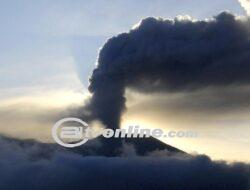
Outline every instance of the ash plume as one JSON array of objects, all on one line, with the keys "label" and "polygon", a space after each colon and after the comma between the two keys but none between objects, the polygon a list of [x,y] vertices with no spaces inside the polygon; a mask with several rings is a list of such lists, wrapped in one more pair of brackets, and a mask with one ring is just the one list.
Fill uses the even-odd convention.
[{"label": "ash plume", "polygon": [[111,128],[115,128],[119,127],[121,114],[125,109],[126,98],[124,96],[125,89],[130,88],[139,92],[145,93],[162,92],[175,92],[195,90],[201,89],[207,87],[218,87],[230,85],[242,85],[249,84],[250,80],[250,30],[249,32],[250,21],[248,18],[240,19],[229,13],[223,12],[213,19],[205,21],[194,21],[190,19],[180,19],[168,20],[152,18],[145,18],[138,26],[127,33],[123,33],[108,40],[101,50],[99,55],[97,68],[94,70],[90,80],[89,90],[93,95],[89,105],[94,117],[98,118],[107,126]]}]

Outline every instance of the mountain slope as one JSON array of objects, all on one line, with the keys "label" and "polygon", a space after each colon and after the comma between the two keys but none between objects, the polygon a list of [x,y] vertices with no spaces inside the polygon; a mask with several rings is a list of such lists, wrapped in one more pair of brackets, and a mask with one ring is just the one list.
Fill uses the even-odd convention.
[{"label": "mountain slope", "polygon": [[45,159],[50,157],[54,151],[60,151],[73,152],[79,154],[83,156],[108,156],[112,157],[121,156],[124,152],[124,146],[129,146],[135,151],[136,155],[143,156],[155,151],[166,151],[169,155],[180,154],[186,154],[185,152],[164,143],[152,137],[148,138],[105,138],[101,136],[97,137],[96,139],[90,140],[85,144],[79,147],[73,148],[65,148],[59,145],[52,143],[46,143],[38,142],[34,140],[30,139],[23,140],[4,136],[0,136],[0,148],[5,146],[11,146],[12,150],[16,148],[21,149],[28,154],[32,151],[31,158],[34,159],[41,158],[45,158]]}]

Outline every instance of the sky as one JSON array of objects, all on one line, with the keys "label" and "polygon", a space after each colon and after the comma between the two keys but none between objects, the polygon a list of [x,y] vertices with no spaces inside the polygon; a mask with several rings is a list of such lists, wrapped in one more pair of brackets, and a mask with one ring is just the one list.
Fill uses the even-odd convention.
[{"label": "sky", "polygon": [[[23,138],[34,138],[44,141],[51,141],[50,130],[53,124],[68,107],[76,105],[81,105],[89,94],[87,90],[89,77],[95,66],[99,51],[107,39],[120,33],[128,31],[142,19],[150,16],[168,18],[174,18],[179,15],[187,15],[196,19],[209,19],[225,10],[237,15],[246,15],[249,6],[242,0],[241,4],[236,0],[222,0],[218,1],[200,0],[185,0],[180,2],[173,0],[159,0],[153,1],[147,0],[129,1],[106,1],[102,0],[84,1],[49,0],[39,1],[11,1],[0,1],[0,21],[2,26],[0,36],[0,57],[1,61],[0,74],[0,133]],[[147,113],[142,107],[150,105],[154,97],[149,97],[132,92],[128,92],[128,111],[123,115],[122,127],[132,124],[145,126],[151,128],[160,127],[165,130],[174,129],[194,129],[199,132],[200,138],[191,140],[181,139],[162,140],[172,145],[189,152],[205,153],[215,159],[239,160],[250,161],[250,156],[248,150],[250,136],[248,110],[244,114],[229,113],[217,118],[196,112],[187,116],[185,111],[180,119],[174,117],[176,112],[183,113],[179,110],[170,110],[163,114],[159,107],[152,112]],[[199,127],[201,124],[207,127]]]}]

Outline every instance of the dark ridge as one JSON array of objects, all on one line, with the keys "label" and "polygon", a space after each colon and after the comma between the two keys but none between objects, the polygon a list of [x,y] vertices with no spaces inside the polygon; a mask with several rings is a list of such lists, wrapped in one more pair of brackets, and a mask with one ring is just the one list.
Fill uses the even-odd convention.
[{"label": "dark ridge", "polygon": [[24,150],[34,149],[37,151],[32,151],[32,155],[30,155],[32,159],[41,158],[45,159],[50,157],[54,151],[62,151],[71,152],[79,154],[83,156],[102,156],[117,157],[121,156],[122,152],[122,148],[124,144],[128,144],[133,146],[135,150],[137,155],[141,156],[145,156],[151,152],[158,151],[165,151],[169,153],[169,155],[180,154],[188,154],[183,151],[162,142],[152,137],[146,138],[104,138],[102,135],[92,140],[90,140],[85,144],[79,147],[73,148],[66,148],[61,146],[54,143],[44,143],[31,139],[23,139],[25,140],[5,136],[1,135],[0,138],[0,145],[5,143],[16,148],[21,148]]}]

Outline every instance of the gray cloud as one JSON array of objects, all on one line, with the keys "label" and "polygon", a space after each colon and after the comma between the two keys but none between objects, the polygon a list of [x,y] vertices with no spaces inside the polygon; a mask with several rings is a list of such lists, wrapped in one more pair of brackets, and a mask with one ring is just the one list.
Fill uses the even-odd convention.
[{"label": "gray cloud", "polygon": [[[15,141],[6,141],[0,137],[0,189],[16,190],[21,189],[34,190],[47,189],[45,190],[56,189],[111,189],[145,189],[174,189],[178,190],[187,189],[198,190],[202,189],[207,190],[245,190],[249,189],[250,165],[239,163],[228,164],[224,162],[218,162],[212,161],[206,156],[202,156],[184,157],[180,155],[171,157],[168,157],[166,152],[158,152],[146,157],[133,156],[131,157],[104,157],[90,156],[86,157],[76,154],[59,150],[53,151],[35,144],[31,147]],[[36,156],[41,151],[44,155],[49,154],[49,156]]]},{"label": "gray cloud", "polygon": [[[170,92],[188,92],[195,91],[210,87],[213,88],[223,88],[233,84],[235,87],[249,85],[250,79],[250,66],[249,62],[250,58],[250,41],[249,43],[250,32],[249,28],[250,22],[248,18],[242,19],[237,19],[234,15],[225,12],[220,14],[210,21],[194,21],[186,19],[165,20],[161,19],[149,18],[142,20],[139,26],[127,33],[121,34],[108,40],[101,50],[99,55],[97,68],[93,71],[89,89],[93,94],[89,107],[94,117],[98,118],[106,125],[111,128],[119,127],[121,114],[125,109],[125,89],[130,88],[141,93]],[[237,104],[240,97],[245,94],[241,93],[241,95],[231,96]],[[218,98],[223,94],[213,91],[213,97]],[[220,105],[213,104],[218,107],[223,106],[223,102],[218,101]],[[200,98],[201,103],[207,101]]]},{"label": "gray cloud", "polygon": [[205,88],[198,90],[192,91],[188,91],[176,93],[169,93],[163,92],[151,94],[146,94],[137,93],[134,91],[129,90],[126,94],[127,100],[127,106],[130,112],[136,112],[140,110],[147,110],[153,112],[158,109],[163,111],[161,112],[168,112],[199,113],[208,116],[216,115],[220,114],[223,115],[231,113],[239,113],[246,112],[250,110],[250,102],[249,98],[250,94],[249,86],[244,86],[232,85],[225,87],[211,87]]}]

